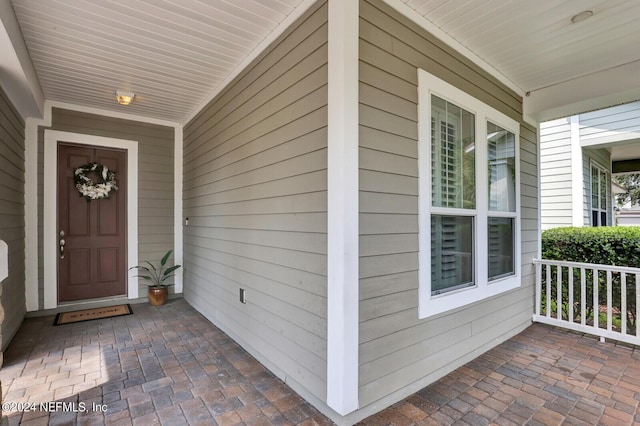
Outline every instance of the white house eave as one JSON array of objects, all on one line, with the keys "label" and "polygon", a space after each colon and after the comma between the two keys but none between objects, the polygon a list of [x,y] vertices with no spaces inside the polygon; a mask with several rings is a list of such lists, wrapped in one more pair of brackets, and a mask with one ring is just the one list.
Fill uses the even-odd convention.
[{"label": "white house eave", "polygon": [[0,53],[0,84],[23,119],[30,117],[42,118],[44,107],[44,97],[33,65],[12,7],[9,1],[0,1]]},{"label": "white house eave", "polygon": [[604,70],[588,75],[575,78],[546,87],[534,90],[530,90],[521,87],[504,74],[413,9],[401,0],[382,0],[387,4],[432,34],[495,78],[522,98],[523,106],[523,120],[533,125],[556,118],[569,116],[630,102],[640,100],[640,81],[637,77],[640,73],[640,61],[636,61]]},{"label": "white house eave", "polygon": [[640,60],[629,63],[539,89],[528,93],[523,100],[524,116],[539,122],[547,121],[559,117],[566,117],[586,112],[635,101],[640,99],[640,81],[638,77],[640,73]]}]

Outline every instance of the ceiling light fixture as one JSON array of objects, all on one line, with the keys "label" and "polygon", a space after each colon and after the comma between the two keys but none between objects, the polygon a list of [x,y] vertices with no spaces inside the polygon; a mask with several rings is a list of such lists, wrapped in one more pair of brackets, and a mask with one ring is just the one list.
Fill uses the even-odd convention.
[{"label": "ceiling light fixture", "polygon": [[116,91],[116,99],[119,104],[124,105],[129,105],[133,100],[135,96],[135,94],[126,92]]},{"label": "ceiling light fixture", "polygon": [[576,24],[582,22],[588,19],[594,15],[594,12],[590,10],[586,10],[579,13],[575,15],[571,18],[571,23]]}]

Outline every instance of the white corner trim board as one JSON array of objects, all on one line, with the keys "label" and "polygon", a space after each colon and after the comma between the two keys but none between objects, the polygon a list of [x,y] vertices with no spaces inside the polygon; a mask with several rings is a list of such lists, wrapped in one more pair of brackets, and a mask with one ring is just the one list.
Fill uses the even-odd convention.
[{"label": "white corner trim board", "polygon": [[358,1],[329,0],[328,41],[328,212],[328,256],[327,367],[327,405],[343,416],[358,409],[358,380],[359,284],[358,167],[358,48],[359,10]]},{"label": "white corner trim board", "polygon": [[[57,146],[59,141],[123,149],[127,150],[127,171],[128,177],[127,208],[127,236],[128,268],[138,264],[138,141],[119,139],[51,130],[45,130],[44,151],[44,207],[43,229],[44,299],[44,309],[57,308],[57,218],[55,213],[57,209]],[[128,278],[128,299],[138,298],[138,278],[130,271]]]}]

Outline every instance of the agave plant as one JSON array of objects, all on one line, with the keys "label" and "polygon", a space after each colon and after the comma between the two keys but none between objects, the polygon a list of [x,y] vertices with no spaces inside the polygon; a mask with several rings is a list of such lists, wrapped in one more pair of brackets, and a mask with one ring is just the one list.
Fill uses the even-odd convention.
[{"label": "agave plant", "polygon": [[174,284],[165,284],[166,280],[174,276],[174,271],[180,268],[182,265],[175,265],[165,269],[166,264],[173,250],[168,250],[160,261],[160,267],[158,268],[151,263],[147,261],[149,267],[140,265],[131,267],[130,269],[138,269],[141,275],[135,275],[149,282],[148,287],[159,288],[168,287]]}]

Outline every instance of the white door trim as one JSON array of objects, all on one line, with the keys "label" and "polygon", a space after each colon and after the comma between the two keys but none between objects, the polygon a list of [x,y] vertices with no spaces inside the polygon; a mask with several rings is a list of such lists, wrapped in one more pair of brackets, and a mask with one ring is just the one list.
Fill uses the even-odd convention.
[{"label": "white door trim", "polygon": [[[50,309],[58,307],[57,290],[57,258],[58,254],[57,221],[57,150],[58,142],[69,142],[73,143],[123,149],[127,150],[127,254],[128,268],[138,264],[138,142],[134,141],[52,130],[45,130],[44,155],[43,234],[44,298],[44,309]],[[128,272],[127,297],[133,299],[138,297],[138,279],[132,272]]]}]

